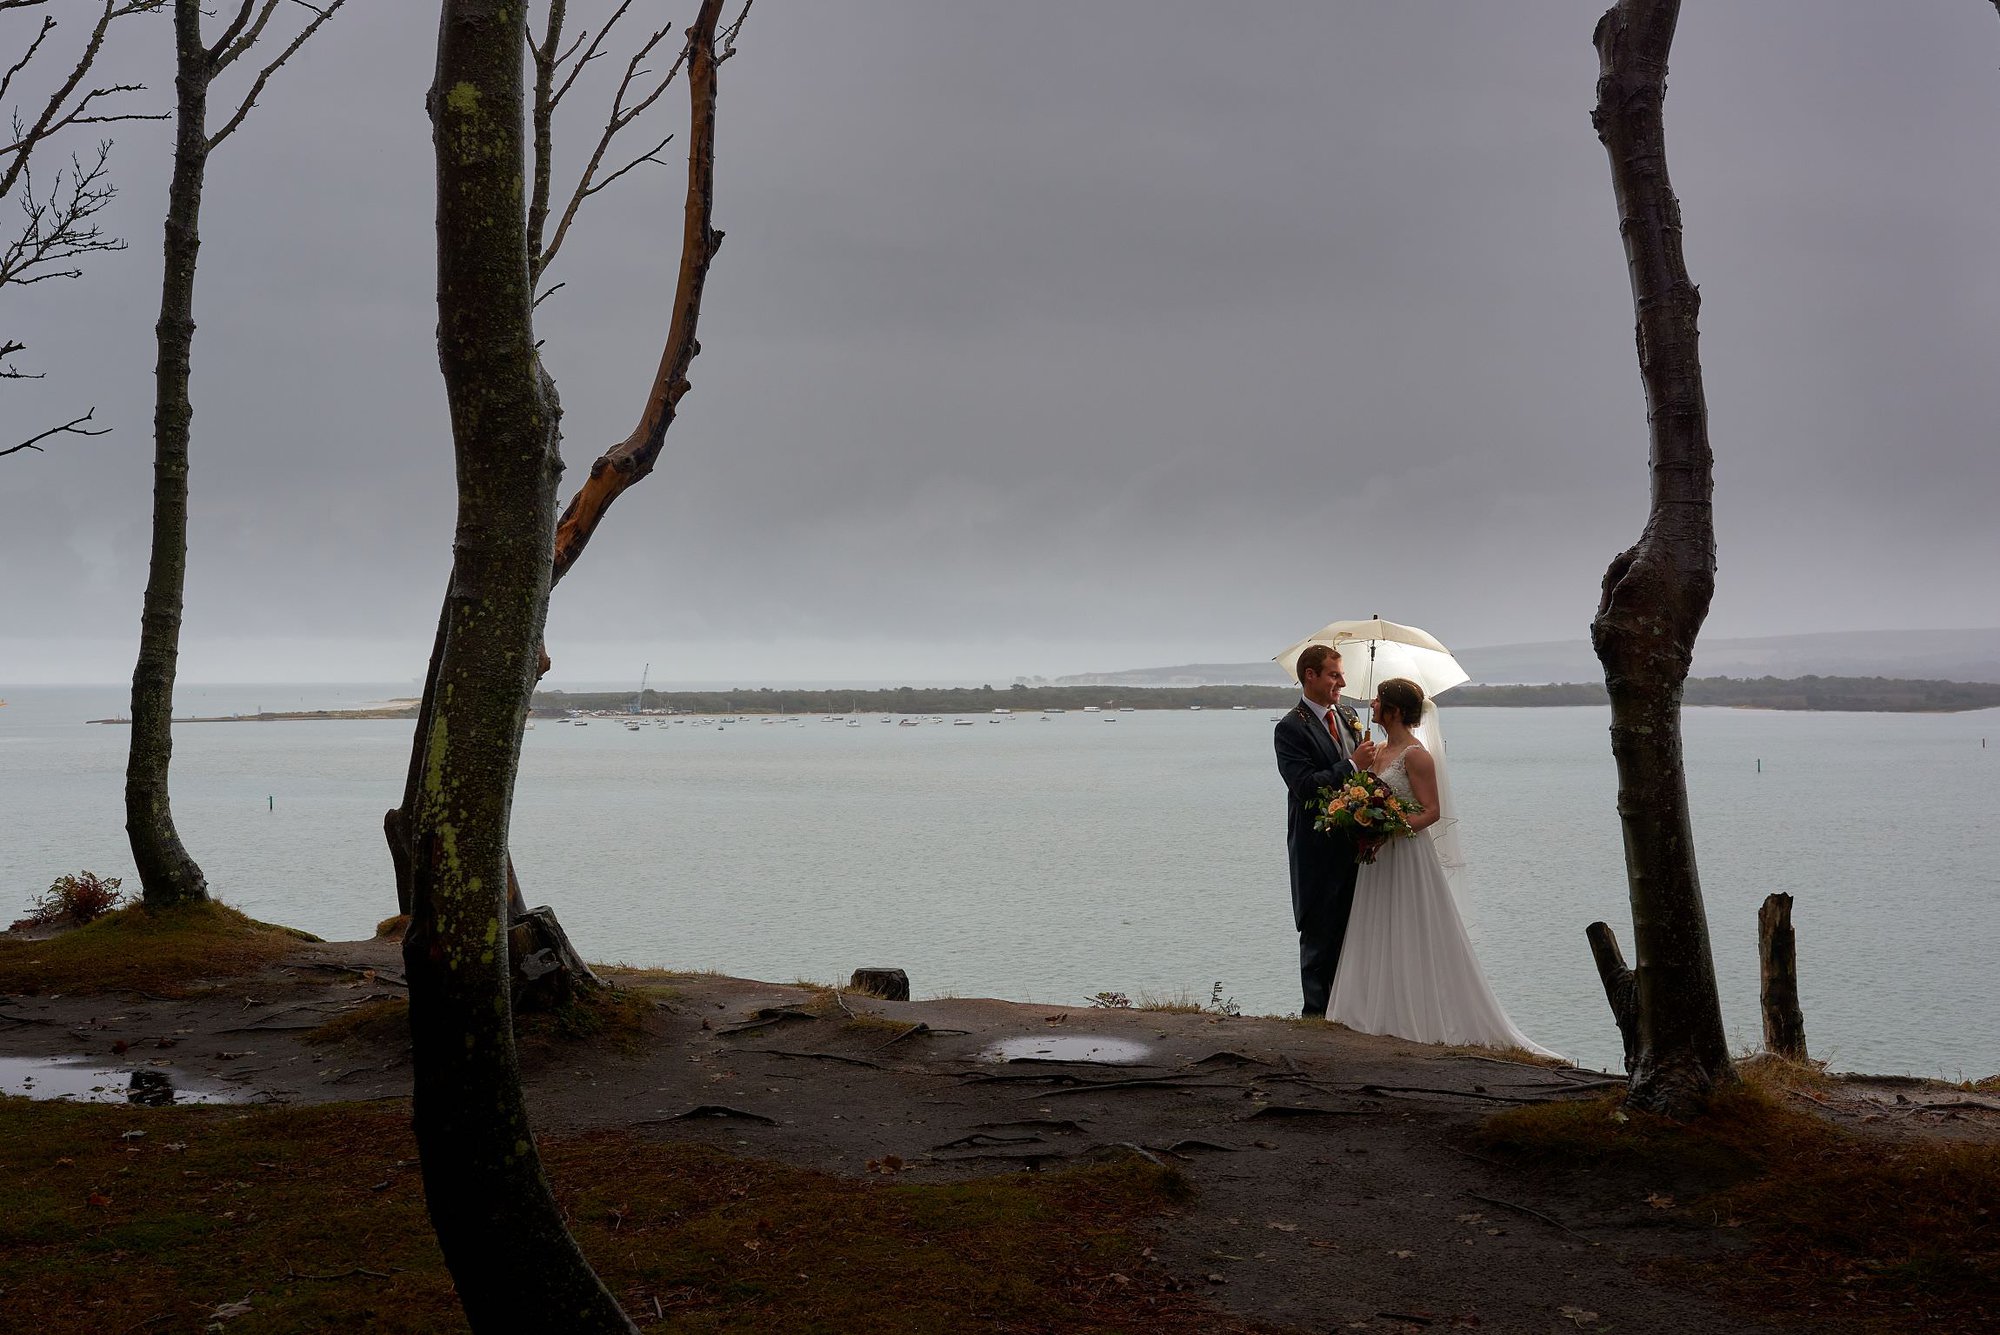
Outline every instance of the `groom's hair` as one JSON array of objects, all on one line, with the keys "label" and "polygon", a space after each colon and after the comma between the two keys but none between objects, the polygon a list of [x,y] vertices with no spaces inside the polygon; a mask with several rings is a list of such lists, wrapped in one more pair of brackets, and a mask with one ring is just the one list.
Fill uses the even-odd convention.
[{"label": "groom's hair", "polygon": [[1307,646],[1300,654],[1296,664],[1301,680],[1306,672],[1323,673],[1328,660],[1339,660],[1340,654],[1330,647],[1322,644],[1313,644]]}]

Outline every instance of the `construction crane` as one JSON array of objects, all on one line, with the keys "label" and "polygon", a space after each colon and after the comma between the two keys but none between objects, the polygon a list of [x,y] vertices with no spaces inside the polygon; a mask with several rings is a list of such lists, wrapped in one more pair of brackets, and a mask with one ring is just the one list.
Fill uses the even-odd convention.
[{"label": "construction crane", "polygon": [[643,704],[643,698],[650,669],[649,661],[644,668],[640,685],[629,712],[636,714],[642,712]]}]

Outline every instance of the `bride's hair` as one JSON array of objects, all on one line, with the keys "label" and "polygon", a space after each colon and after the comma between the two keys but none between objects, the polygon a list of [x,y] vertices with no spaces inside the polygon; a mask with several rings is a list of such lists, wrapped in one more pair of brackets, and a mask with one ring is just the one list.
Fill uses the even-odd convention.
[{"label": "bride's hair", "polygon": [[1377,687],[1377,698],[1385,710],[1393,709],[1404,727],[1416,728],[1421,721],[1425,696],[1421,687],[1412,680],[1401,678],[1383,680]]}]

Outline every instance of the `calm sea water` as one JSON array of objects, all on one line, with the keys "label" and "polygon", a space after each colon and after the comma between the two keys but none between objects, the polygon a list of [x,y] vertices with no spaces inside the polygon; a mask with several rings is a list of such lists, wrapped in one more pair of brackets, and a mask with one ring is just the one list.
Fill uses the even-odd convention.
[{"label": "calm sea water", "polygon": [[[918,995],[948,993],[1074,1004],[1099,991],[1205,1000],[1217,979],[1247,1012],[1284,1013],[1298,1006],[1283,844],[1283,812],[1266,711],[1035,715],[908,727],[801,720],[625,729],[608,719],[580,728],[543,721],[526,738],[513,845],[531,903],[551,903],[588,957],[777,979],[842,979],[857,965],[904,966]],[[1726,1018],[1739,1047],[1758,1040],[1755,908],[1773,890],[1795,894],[1803,1003],[1813,1052],[1853,1069],[1979,1077],[2000,1070],[2000,1006],[1991,987],[1992,944],[2000,938],[2000,711],[1943,716],[1797,714],[1705,709],[1685,717],[1696,833]],[[1470,918],[1490,978],[1522,1028],[1584,1062],[1616,1065],[1618,1044],[1582,932],[1603,917],[1631,947],[1604,709],[1446,710],[1450,755],[1474,884]],[[173,790],[178,825],[217,894],[252,914],[336,938],[363,935],[395,908],[380,815],[399,798],[411,727],[390,721],[188,725],[177,730]],[[0,912],[10,911],[66,870],[134,877],[121,825],[125,729],[83,723],[123,708],[121,688],[0,688]],[[202,714],[349,706],[408,692],[407,686],[184,688],[176,712]]]}]

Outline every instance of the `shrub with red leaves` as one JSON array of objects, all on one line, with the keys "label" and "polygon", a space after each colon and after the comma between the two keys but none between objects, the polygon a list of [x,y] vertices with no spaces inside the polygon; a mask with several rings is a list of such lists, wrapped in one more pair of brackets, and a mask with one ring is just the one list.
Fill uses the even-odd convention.
[{"label": "shrub with red leaves", "polygon": [[119,889],[122,883],[120,877],[101,878],[86,870],[79,873],[60,877],[34,901],[29,915],[13,924],[15,928],[86,924],[120,906],[125,901]]}]

